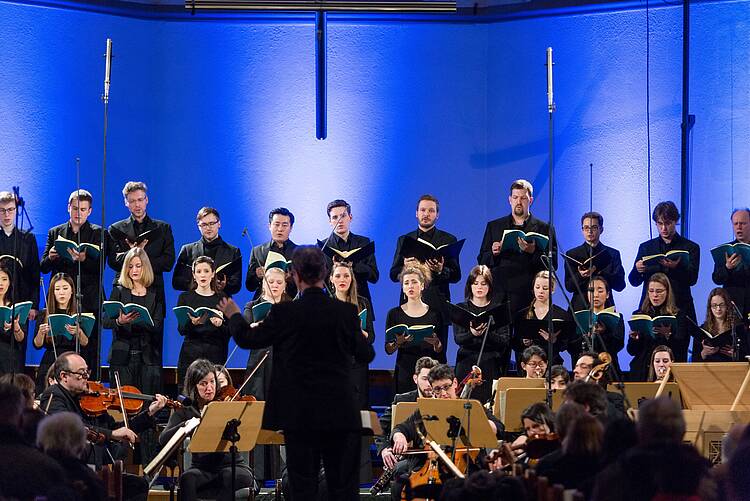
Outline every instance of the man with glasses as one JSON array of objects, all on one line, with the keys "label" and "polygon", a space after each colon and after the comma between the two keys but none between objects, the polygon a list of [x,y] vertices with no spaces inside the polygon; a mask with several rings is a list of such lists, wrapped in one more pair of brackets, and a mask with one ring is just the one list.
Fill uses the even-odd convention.
[{"label": "man with glasses", "polygon": [[[392,450],[395,455],[400,455],[409,449],[422,449],[424,445],[417,431],[422,421],[421,411],[417,410],[402,423],[395,426],[391,436]],[[455,376],[453,369],[447,364],[441,364],[434,367],[429,371],[428,378],[431,386],[433,398],[458,400],[458,381]],[[405,474],[394,479],[391,491],[392,499],[400,499],[404,484],[408,479],[408,473],[420,468],[424,464],[426,455],[422,454],[408,456],[408,467]],[[482,407],[490,425],[498,440],[504,439],[504,424],[499,420],[487,409]]]},{"label": "man with glasses", "polygon": [[[155,427],[154,415],[166,405],[166,398],[158,393],[155,398],[145,410],[128,420],[129,427],[125,427],[122,422],[116,422],[108,413],[96,418],[90,417],[83,412],[79,403],[80,396],[88,391],[88,379],[91,372],[84,358],[73,352],[65,352],[56,359],[52,370],[56,383],[49,386],[40,397],[40,407],[47,413],[71,412],[79,415],[87,427],[104,435],[107,441],[106,445],[95,445],[86,461],[90,464],[100,465],[120,458],[116,451],[120,451],[123,456],[126,452],[126,448],[111,448],[106,446],[112,442],[135,444],[137,438],[137,434]],[[126,474],[123,478],[124,499],[147,500],[148,484],[144,478]],[[113,457],[111,451],[115,451]]]},{"label": "man with glasses", "polygon": [[120,273],[126,253],[132,248],[137,246],[144,249],[150,260],[154,275],[154,281],[153,286],[157,296],[163,306],[162,314],[166,313],[163,273],[171,271],[175,261],[174,240],[171,227],[167,222],[150,218],[146,211],[149,200],[147,194],[147,187],[145,183],[131,181],[126,183],[122,191],[125,205],[130,210],[130,217],[114,223],[108,228],[116,251],[109,257],[109,265],[117,272],[112,284],[117,285]]},{"label": "man with glasses", "polygon": [[209,207],[203,207],[197,212],[196,221],[202,237],[198,241],[183,245],[180,250],[172,279],[172,285],[175,290],[189,291],[193,280],[192,273],[192,263],[199,257],[204,255],[212,258],[217,268],[216,280],[217,284],[217,292],[222,291],[230,297],[240,291],[242,283],[242,258],[240,249],[225,242],[219,234],[221,223],[219,212],[215,208]]},{"label": "man with glasses", "polygon": [[[744,262],[740,254],[736,253],[731,255],[725,254],[723,262],[715,263],[712,278],[715,284],[723,286],[742,313],[743,321],[747,322],[750,311],[750,263]],[[743,208],[732,211],[731,219],[735,240],[729,243],[734,244],[742,243],[750,245],[750,208]],[[728,304],[728,308],[733,307]]]},{"label": "man with glasses", "polygon": [[[601,235],[604,231],[603,216],[597,212],[586,212],[581,218],[581,228],[584,239],[584,243],[577,247],[570,249],[565,255],[567,262],[565,268],[565,289],[572,293],[571,301],[574,311],[588,309],[589,305],[586,296],[590,278],[594,276],[604,277],[612,290],[619,292],[623,291],[625,287],[625,274],[619,251],[603,244],[600,239]],[[614,301],[611,295],[607,302],[608,307],[614,305]],[[591,267],[589,267],[589,258],[593,258]],[[598,268],[596,263],[603,267]]]},{"label": "man with glasses", "polygon": [[36,240],[33,234],[21,231],[16,226],[16,218],[18,209],[15,195],[7,191],[0,191],[0,225],[3,229],[0,233],[0,255],[8,257],[2,259],[3,264],[12,272],[16,271],[17,276],[12,277],[12,285],[15,290],[12,294],[14,302],[32,301],[32,308],[29,314],[29,319],[35,319],[38,310],[40,275],[38,247]]},{"label": "man with glasses", "polygon": [[[271,235],[271,241],[255,246],[252,250],[245,281],[246,290],[254,293],[253,299],[260,297],[262,293],[262,284],[265,274],[265,265],[269,252],[273,251],[280,254],[289,262],[297,245],[289,239],[295,220],[294,215],[288,208],[280,207],[269,211],[269,231]],[[286,292],[292,297],[296,296],[297,291],[293,282],[288,278]]]},{"label": "man with glasses", "polygon": [[[630,284],[635,287],[643,285],[640,303],[642,303],[648,292],[649,278],[656,273],[663,273],[669,278],[677,308],[695,322],[696,318],[694,304],[690,288],[697,283],[700,260],[700,250],[699,245],[676,233],[676,225],[679,220],[680,215],[674,202],[670,201],[658,203],[652,212],[652,218],[656,225],[659,233],[657,237],[640,244],[633,267],[628,277]],[[682,255],[674,254],[670,257],[644,260],[643,257],[665,254],[670,251],[685,251]],[[690,331],[695,332],[692,324]]]}]

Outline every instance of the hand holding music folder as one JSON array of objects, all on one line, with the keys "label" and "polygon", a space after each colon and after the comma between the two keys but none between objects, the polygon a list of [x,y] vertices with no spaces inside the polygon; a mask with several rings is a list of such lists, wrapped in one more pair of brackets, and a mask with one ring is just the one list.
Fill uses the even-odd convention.
[{"label": "hand holding music folder", "polygon": [[549,244],[549,237],[540,233],[532,232],[527,233],[520,230],[504,230],[501,242],[501,251],[508,251],[523,252],[518,243],[518,238],[520,238],[528,243],[535,242],[538,250],[545,251]]},{"label": "hand holding music folder", "polygon": [[628,322],[630,329],[635,332],[648,335],[653,339],[657,338],[654,327],[670,327],[672,335],[676,334],[678,329],[677,318],[671,315],[665,315],[653,317],[643,314],[634,314]]},{"label": "hand holding music folder", "polygon": [[58,236],[54,243],[54,247],[59,256],[70,261],[73,261],[73,259],[68,251],[70,249],[79,253],[85,253],[87,257],[95,259],[99,257],[100,253],[100,246],[92,243],[82,242],[80,245],[76,242],[63,238],[62,236]]},{"label": "hand holding music folder", "polygon": [[375,253],[375,245],[374,241],[370,241],[367,245],[346,251],[333,248],[327,245],[327,241],[322,241],[318,240],[317,243],[325,255],[335,261],[342,261],[354,264],[363,260],[371,256]]},{"label": "hand holding music folder", "polygon": [[[541,330],[548,331],[549,327],[548,320],[530,319],[522,319],[516,322],[517,337],[520,339],[531,339],[533,343],[543,347],[547,345],[548,341],[543,338],[539,332]],[[558,319],[553,319],[553,329],[556,336],[553,344],[558,344],[562,341],[572,338],[576,328],[576,323],[570,320]]]},{"label": "hand holding music folder", "polygon": [[92,331],[96,320],[94,314],[90,313],[83,313],[79,316],[75,314],[70,315],[64,314],[52,314],[48,315],[48,322],[50,329],[50,333],[55,336],[62,337],[69,340],[73,339],[73,335],[66,329],[66,326],[75,326],[78,321],[81,329],[87,337],[90,337]]},{"label": "hand holding music folder", "polygon": [[597,271],[601,272],[607,268],[612,264],[612,257],[610,253],[605,250],[601,250],[592,256],[587,258],[582,261],[572,257],[567,254],[563,253],[561,255],[572,263],[578,268],[588,269],[590,265]]},{"label": "hand holding music folder", "polygon": [[461,250],[465,242],[465,238],[449,244],[435,246],[429,242],[423,239],[406,236],[403,241],[400,252],[401,257],[406,258],[413,257],[423,263],[430,259],[438,259],[442,258],[459,260]]},{"label": "hand holding music folder", "polygon": [[465,307],[447,302],[450,313],[451,322],[467,329],[488,323],[491,317],[495,326],[504,326],[511,323],[510,307],[508,302],[496,305],[477,314],[471,312]]}]

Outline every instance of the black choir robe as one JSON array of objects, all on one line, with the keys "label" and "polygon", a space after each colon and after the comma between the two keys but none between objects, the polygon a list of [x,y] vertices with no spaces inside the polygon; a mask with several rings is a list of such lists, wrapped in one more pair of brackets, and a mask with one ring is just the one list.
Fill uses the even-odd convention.
[{"label": "black choir robe", "polygon": [[[619,292],[625,290],[625,274],[621,259],[620,252],[599,242],[594,248],[585,242],[580,246],[570,249],[566,254],[572,258],[582,262],[589,258],[589,251],[593,257],[601,253],[606,253],[610,255],[610,264],[604,269],[594,271],[594,275],[603,277],[608,283],[611,290]],[[571,301],[574,311],[589,309],[588,301],[586,297],[590,278],[584,278],[580,276],[576,263],[563,259],[565,263],[565,289],[573,294]],[[612,293],[605,306],[610,307],[615,304]],[[577,292],[579,287],[584,296]]]},{"label": "black choir robe", "polygon": [[[449,285],[458,282],[461,277],[460,263],[454,259],[445,259],[443,269],[439,274],[432,273],[432,280],[423,293],[423,300],[431,306],[444,310],[444,303],[451,300]],[[393,282],[398,282],[398,277],[403,268],[404,257],[401,251],[404,240],[408,237],[422,239],[431,243],[436,247],[456,242],[457,238],[451,234],[434,227],[425,232],[420,229],[413,231],[399,237],[397,243],[393,261],[390,271],[390,277]],[[405,296],[401,293],[401,304],[407,301]]]},{"label": "black choir robe", "polygon": [[[723,261],[720,265],[714,264],[714,269],[712,275],[712,279],[714,283],[721,286],[729,293],[731,298],[735,303],[742,313],[743,319],[746,322],[750,313],[750,263],[743,262],[732,270],[727,269]],[[738,243],[736,239],[730,243]],[[727,306],[731,309],[731,304]]]},{"label": "black choir robe", "polygon": [[144,249],[150,260],[154,274],[154,282],[152,286],[156,292],[160,302],[162,317],[165,313],[165,297],[163,273],[171,271],[175,261],[175,254],[174,241],[171,226],[164,221],[153,219],[146,215],[142,223],[137,223],[132,216],[114,223],[109,228],[109,233],[114,245],[115,252],[109,255],[109,264],[116,272],[113,284],[117,284],[124,260],[125,254],[131,249],[126,242],[126,238],[132,242],[140,235],[148,231],[153,231],[147,238],[148,242]]},{"label": "black choir robe", "polygon": [[[78,263],[61,256],[54,260],[49,259],[49,253],[58,237],[78,242],[79,235],[73,231],[70,221],[51,228],[48,232],[46,244],[42,256],[40,272],[53,276],[58,273],[65,273],[71,276],[76,284],[79,270]],[[101,288],[99,281],[99,259],[93,259],[89,256],[80,264],[81,276],[82,312],[99,312],[99,296]],[[86,221],[80,228],[80,243],[90,243],[101,246],[101,227]],[[109,254],[113,253],[113,246],[108,232],[104,231],[104,248],[100,255],[100,259],[115,259]]]},{"label": "black choir robe", "polygon": [[[291,261],[293,253],[298,245],[288,239],[281,247],[275,241],[272,241],[253,247],[247,270],[245,285],[247,290],[254,293],[253,298],[254,300],[262,295],[262,279],[257,277],[255,269],[265,266],[265,262],[269,252],[272,250],[283,255],[287,261]],[[295,297],[297,293],[296,287],[290,278],[287,282],[286,292],[289,296]]]},{"label": "black choir robe", "polygon": [[[684,312],[679,311],[676,315],[678,325],[676,333],[672,333],[668,339],[658,335],[653,339],[646,333],[641,333],[638,339],[628,338],[626,349],[628,353],[634,357],[630,364],[630,381],[646,381],[649,371],[652,350],[659,345],[665,345],[672,349],[675,356],[675,362],[687,362],[687,354],[690,337],[690,324]],[[632,314],[644,313],[651,316],[667,315],[659,309],[644,312],[636,311]]]},{"label": "black choir robe", "polygon": [[149,287],[145,296],[135,296],[130,289],[118,285],[113,288],[110,299],[124,304],[135,303],[143,306],[148,309],[154,323],[153,327],[140,324],[117,325],[115,319],[104,318],[103,323],[104,327],[113,330],[109,361],[110,366],[122,366],[128,364],[133,350],[141,352],[141,360],[144,364],[158,366],[162,366],[163,333],[164,307],[153,287]]},{"label": "black choir robe", "polygon": [[[633,266],[628,278],[631,285],[635,287],[643,285],[641,297],[639,304],[642,304],[647,293],[649,277],[658,272],[665,273],[670,281],[674,295],[676,305],[680,310],[694,320],[696,319],[694,303],[690,288],[697,283],[699,271],[700,257],[700,249],[697,244],[676,233],[671,243],[667,244],[660,236],[640,244]],[[634,264],[644,256],[659,254],[678,249],[689,251],[689,264],[687,268],[679,267],[671,270],[657,263],[647,265],[646,269],[643,274],[639,273]]]},{"label": "black choir robe", "polygon": [[[15,292],[12,292],[13,300],[17,303],[30,300],[33,304],[32,309],[39,310],[40,275],[39,256],[36,238],[33,234],[20,231],[15,227],[10,236],[0,229],[0,255],[8,255],[17,257],[21,262],[21,264],[16,263],[17,269],[17,276],[12,278]],[[5,263],[13,274],[14,268],[14,259],[7,259]],[[14,249],[16,240],[18,241],[17,249]]]},{"label": "black choir robe", "polygon": [[519,226],[514,224],[512,214],[492,221],[487,224],[477,261],[491,268],[496,296],[502,300],[509,300],[512,314],[517,312],[529,305],[533,298],[532,283],[534,276],[540,271],[547,269],[546,263],[542,261],[542,256],[546,255],[547,251],[542,251],[538,248],[531,254],[523,252],[505,251],[496,256],[492,253],[492,242],[501,242],[505,230],[519,229],[527,233],[534,232],[546,235],[550,238],[550,244],[552,251],[553,268],[557,269],[557,244],[554,229],[550,228],[549,224],[531,215]]},{"label": "black choir robe", "polygon": [[196,258],[206,255],[214,260],[216,267],[231,263],[227,270],[231,269],[228,275],[223,269],[219,274],[224,273],[226,277],[226,284],[222,292],[231,297],[240,291],[242,284],[242,257],[240,249],[225,242],[220,236],[209,242],[202,238],[195,242],[183,245],[180,250],[172,279],[172,286],[174,290],[185,291],[190,290],[192,282],[192,264]]},{"label": "black choir robe", "polygon": [[[353,266],[353,270],[357,285],[357,291],[359,295],[365,298],[370,302],[372,301],[368,282],[374,284],[379,281],[379,272],[374,254],[364,259],[356,262]],[[349,251],[353,249],[361,248],[369,243],[370,239],[367,237],[350,233],[346,241],[332,232],[328,238],[319,240],[325,243],[330,248],[342,251]],[[329,268],[332,264],[332,260],[328,258]],[[371,310],[370,315],[375,314]]]}]

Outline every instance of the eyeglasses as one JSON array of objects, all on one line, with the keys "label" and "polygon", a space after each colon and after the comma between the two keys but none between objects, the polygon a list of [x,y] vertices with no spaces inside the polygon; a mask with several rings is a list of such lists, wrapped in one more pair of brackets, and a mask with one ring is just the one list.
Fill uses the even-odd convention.
[{"label": "eyeglasses", "polygon": [[219,221],[211,221],[207,222],[203,222],[198,224],[199,227],[203,229],[210,228],[208,227],[213,227],[219,224]]},{"label": "eyeglasses", "polygon": [[446,393],[450,390],[453,385],[453,383],[452,383],[442,386],[433,386],[432,389],[433,394],[439,394]]},{"label": "eyeglasses", "polygon": [[16,210],[15,206],[10,208],[0,208],[0,214],[4,215],[7,214],[11,214],[15,212]]},{"label": "eyeglasses", "polygon": [[582,226],[582,230],[587,232],[590,231],[597,231],[601,228],[599,227],[601,226],[595,225],[591,226]]},{"label": "eyeglasses", "polygon": [[719,303],[721,304],[711,304],[711,309],[726,309],[727,307],[728,306],[724,303]]},{"label": "eyeglasses", "polygon": [[70,371],[63,371],[71,375],[79,376],[77,377],[80,379],[87,380],[89,379],[92,372],[91,369],[82,369],[76,372]]},{"label": "eyeglasses", "polygon": [[533,368],[546,367],[546,363],[544,362],[527,362],[529,363],[525,364],[527,366]]}]

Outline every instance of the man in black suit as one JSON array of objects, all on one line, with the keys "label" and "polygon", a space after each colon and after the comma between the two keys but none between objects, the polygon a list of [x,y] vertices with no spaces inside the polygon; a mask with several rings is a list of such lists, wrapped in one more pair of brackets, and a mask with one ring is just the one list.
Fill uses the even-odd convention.
[{"label": "man in black suit", "polygon": [[175,290],[189,291],[192,283],[192,265],[196,258],[206,255],[212,258],[217,268],[225,267],[217,272],[217,291],[222,291],[230,297],[240,291],[242,283],[242,258],[240,249],[225,242],[219,234],[221,223],[219,212],[215,208],[209,207],[203,207],[197,212],[196,221],[202,238],[195,242],[183,245],[179,253],[172,279],[172,285]]},{"label": "man in black suit", "polygon": [[150,218],[146,212],[148,203],[147,186],[142,182],[128,181],[122,190],[124,201],[130,212],[130,217],[114,223],[108,229],[115,251],[109,255],[109,264],[116,272],[113,284],[117,285],[125,255],[129,249],[137,246],[143,248],[148,256],[154,272],[154,287],[163,307],[163,313],[166,313],[163,273],[171,271],[175,261],[174,240],[171,227],[167,222]]},{"label": "man in black suit", "polygon": [[[87,221],[92,212],[93,196],[86,190],[81,189],[74,191],[70,194],[67,208],[69,215],[69,221],[49,229],[40,267],[41,272],[53,276],[58,273],[64,273],[70,275],[76,283],[80,268],[81,306],[81,312],[98,314],[101,285],[99,281],[99,259],[105,259],[108,251],[113,250],[108,232],[104,233],[104,251],[100,253],[98,258],[93,258],[85,252],[77,252],[72,249],[68,250],[67,256],[60,255],[55,248],[55,241],[60,237],[78,243],[91,243],[101,248],[101,227]],[[97,326],[95,325],[86,348],[81,351],[88,364],[93,366],[98,363],[96,356],[97,341],[96,343]]]},{"label": "man in black suit", "polygon": [[[389,275],[392,282],[398,282],[400,273],[405,266],[419,261],[413,256],[406,256],[402,249],[405,239],[409,238],[425,240],[436,247],[454,243],[458,240],[454,235],[436,228],[436,223],[439,218],[439,199],[426,193],[419,198],[416,213],[418,224],[418,229],[399,237],[397,243],[393,261]],[[448,258],[441,258],[429,259],[423,263],[431,271],[431,280],[423,292],[422,300],[436,311],[440,312],[443,320],[441,332],[436,333],[445,347],[448,337],[448,327],[450,323],[446,304],[451,300],[449,285],[458,282],[462,276],[458,259]],[[446,350],[444,349],[436,355],[440,362],[446,362]],[[401,291],[400,296],[400,304],[406,303],[406,296]]]},{"label": "man in black suit", "polygon": [[[333,229],[331,234],[324,240],[326,246],[341,251],[348,251],[363,247],[370,243],[370,238],[355,234],[350,231],[350,225],[353,218],[350,204],[344,200],[338,199],[328,203],[327,212],[330,224]],[[379,276],[375,255],[373,254],[363,259],[355,261],[352,266],[357,286],[358,295],[363,296],[372,304],[371,294],[369,288],[368,282],[373,284],[377,283]],[[348,261],[346,259],[335,256],[336,261]],[[330,260],[327,265],[332,266]]]},{"label": "man in black suit", "polygon": [[[71,412],[80,416],[87,427],[104,435],[107,443],[118,442],[134,444],[137,438],[136,434],[154,428],[156,423],[153,416],[166,405],[166,400],[164,396],[157,394],[146,410],[128,420],[129,428],[117,422],[106,413],[97,419],[84,414],[79,403],[79,398],[88,388],[87,383],[90,372],[85,360],[75,352],[66,352],[59,355],[53,366],[53,373],[56,383],[49,386],[40,396],[40,406],[49,414],[64,412]],[[146,501],[148,493],[148,483],[141,477],[125,474],[123,478],[123,484],[125,499]],[[104,445],[95,445],[86,461],[90,464],[100,464],[108,462],[110,456],[106,453]]]},{"label": "man in black suit", "polygon": [[[658,203],[652,212],[652,218],[658,228],[659,236],[640,244],[634,264],[628,278],[631,285],[635,287],[643,285],[640,305],[647,294],[649,281],[652,275],[659,272],[666,274],[669,279],[674,295],[676,306],[684,313],[695,321],[696,317],[694,304],[690,288],[697,283],[699,271],[700,257],[700,250],[699,245],[676,233],[676,225],[681,215],[672,200]],[[645,264],[643,260],[644,256],[663,254],[674,250],[681,250],[688,251],[688,257],[681,257],[674,259],[666,259],[650,260]],[[689,332],[694,331],[692,324]]]},{"label": "man in black suit", "polygon": [[[742,314],[743,321],[747,320],[750,313],[750,263],[743,262],[740,254],[734,254],[730,256],[725,254],[724,262],[720,264],[715,263],[712,278],[715,284],[723,286]],[[741,243],[750,244],[750,208],[742,208],[733,210],[731,218],[735,239],[732,244]]]},{"label": "man in black suit", "polygon": [[[2,229],[0,233],[0,255],[10,256],[1,260],[3,265],[7,268],[12,284],[8,300],[16,304],[30,300],[32,304],[28,317],[31,321],[35,318],[38,310],[40,277],[38,248],[35,236],[29,232],[19,230],[16,226],[16,218],[18,214],[18,206],[16,197],[12,192],[0,191],[0,225]],[[25,357],[27,341],[28,322],[19,326],[19,330],[13,327],[13,334],[3,335],[0,339],[0,374],[17,372],[22,371],[25,364]]]},{"label": "man in black suit", "polygon": [[546,257],[547,251],[542,251],[534,241],[528,242],[519,238],[518,243],[521,253],[514,250],[502,250],[504,230],[520,230],[525,233],[534,232],[547,236],[552,250],[553,267],[557,269],[557,245],[554,229],[544,222],[530,214],[530,206],[533,202],[533,187],[527,180],[519,179],[511,184],[508,200],[512,211],[510,215],[490,221],[486,227],[477,262],[489,267],[493,276],[493,283],[498,299],[510,302],[511,312],[514,315],[520,310],[529,306],[533,297],[532,290],[533,277],[540,271],[547,269]]},{"label": "man in black suit", "polygon": [[[394,454],[402,454],[410,447],[420,449],[425,445],[418,433],[418,429],[422,421],[421,411],[417,410],[403,422],[395,426],[391,435],[392,450]],[[428,379],[431,386],[433,398],[454,400],[459,398],[458,391],[458,381],[452,368],[446,364],[440,364],[429,370]],[[494,416],[489,409],[482,408],[491,428],[498,440],[503,439],[505,430],[503,423]],[[395,478],[391,489],[392,499],[400,499],[406,477],[406,475]],[[408,466],[404,469],[405,473],[419,468],[426,460],[425,455],[413,455],[408,460]]]},{"label": "man in black suit", "polygon": [[[273,251],[283,255],[286,260],[290,260],[297,245],[289,239],[295,220],[293,213],[286,208],[280,207],[269,211],[269,230],[271,234],[271,241],[258,245],[253,248],[248,266],[245,283],[247,290],[254,293],[253,299],[257,299],[262,293],[262,283],[265,272],[264,268],[269,251]],[[296,289],[293,283],[287,282],[287,293],[292,297],[296,296]]]},{"label": "man in black suit", "polygon": [[24,409],[25,402],[20,389],[10,384],[0,384],[0,495],[5,499],[18,499],[23,500],[39,498],[44,498],[65,481],[65,474],[62,468],[52,459],[25,442],[20,430],[22,413]]},{"label": "man in black suit", "polygon": [[408,463],[405,459],[399,461],[393,453],[392,449],[389,445],[392,425],[392,408],[401,402],[416,402],[418,398],[428,398],[432,397],[432,388],[430,384],[428,375],[431,369],[439,364],[438,361],[429,357],[422,357],[416,361],[413,379],[418,388],[408,392],[395,395],[391,406],[387,407],[379,420],[382,428],[383,434],[379,441],[379,452],[382,457],[384,465],[389,468],[396,468],[395,476],[405,472]]},{"label": "man in black suit", "polygon": [[361,439],[361,421],[350,377],[351,359],[368,364],[373,358],[375,352],[362,333],[355,306],[329,297],[323,290],[327,274],[325,255],[316,246],[303,246],[296,249],[292,261],[292,276],[300,292],[300,299],[274,304],[267,316],[260,324],[248,324],[232,299],[222,299],[219,307],[224,313],[235,341],[241,348],[258,348],[273,346],[274,361],[271,382],[264,415],[264,428],[284,431],[287,453],[287,464],[293,501],[315,500],[321,457],[325,470],[330,498],[338,500],[357,500]]}]

